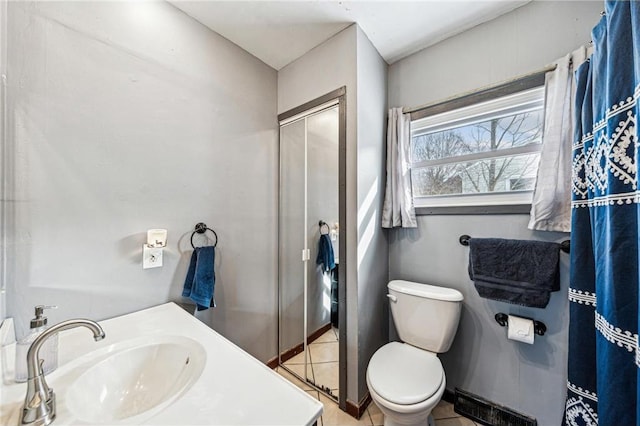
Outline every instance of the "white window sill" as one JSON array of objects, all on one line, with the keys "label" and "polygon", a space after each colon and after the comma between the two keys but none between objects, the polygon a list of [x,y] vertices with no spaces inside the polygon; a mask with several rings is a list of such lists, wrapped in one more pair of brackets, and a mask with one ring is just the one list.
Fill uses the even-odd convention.
[{"label": "white window sill", "polygon": [[509,214],[530,215],[531,204],[518,204],[508,205],[477,206],[450,206],[428,207],[415,207],[416,216],[439,215],[504,215]]},{"label": "white window sill", "polygon": [[471,194],[449,195],[425,197],[414,197],[414,204],[417,215],[442,214],[529,214],[532,197],[532,191],[514,191],[510,192],[483,194]]}]

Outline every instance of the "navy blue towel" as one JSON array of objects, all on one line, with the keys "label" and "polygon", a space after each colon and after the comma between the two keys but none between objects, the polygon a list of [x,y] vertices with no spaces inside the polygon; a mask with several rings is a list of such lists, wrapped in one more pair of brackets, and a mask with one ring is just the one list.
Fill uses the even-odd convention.
[{"label": "navy blue towel", "polygon": [[531,307],[544,308],[548,303],[551,292],[559,290],[559,244],[551,242],[500,239],[494,238],[472,238],[470,242],[469,265],[469,275],[481,297]]},{"label": "navy blue towel", "polygon": [[321,234],[319,241],[318,252],[316,260],[316,265],[322,265],[323,271],[332,271],[335,267],[335,261],[332,243],[328,234]]},{"label": "navy blue towel", "polygon": [[204,310],[210,307],[215,307],[214,295],[215,277],[214,265],[215,259],[215,247],[210,246],[204,247],[196,247],[191,258],[189,267],[185,281],[182,294],[183,297],[188,297],[196,303],[198,311]]}]

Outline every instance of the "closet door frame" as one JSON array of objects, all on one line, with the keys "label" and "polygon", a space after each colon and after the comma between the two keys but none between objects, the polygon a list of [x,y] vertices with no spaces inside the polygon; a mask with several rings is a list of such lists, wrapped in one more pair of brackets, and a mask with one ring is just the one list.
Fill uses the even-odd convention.
[{"label": "closet door frame", "polygon": [[[306,116],[312,114],[316,110],[322,110],[324,105],[328,106],[336,101],[338,106],[338,134],[339,142],[338,153],[339,157],[338,164],[338,175],[339,221],[340,225],[339,240],[340,266],[338,273],[338,308],[339,324],[338,328],[339,342],[339,406],[342,410],[346,410],[347,381],[347,352],[346,348],[347,312],[346,299],[348,258],[347,257],[346,237],[348,232],[346,202],[347,160],[346,125],[346,85],[339,88],[306,103],[278,115],[279,127],[288,122],[295,121],[296,116]],[[305,276],[305,319],[304,344],[306,350],[306,280]],[[280,356],[280,324],[278,330],[278,360]],[[280,296],[278,296],[278,317],[280,317]],[[280,159],[280,144],[278,144],[278,159]],[[280,283],[280,268],[278,268],[278,283]],[[278,230],[278,251],[280,246]],[[305,201],[306,199],[306,182],[305,184]],[[306,204],[305,206],[305,223],[306,219]],[[277,198],[280,199],[279,189]],[[278,210],[281,204],[278,202]],[[281,181],[277,187],[280,188]],[[280,213],[278,217],[280,222]]]}]

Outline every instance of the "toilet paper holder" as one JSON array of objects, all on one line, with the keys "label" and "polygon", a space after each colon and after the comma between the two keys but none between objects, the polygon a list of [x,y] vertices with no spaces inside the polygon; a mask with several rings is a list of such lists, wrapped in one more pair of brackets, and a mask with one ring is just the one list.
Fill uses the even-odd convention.
[{"label": "toilet paper holder", "polygon": [[[540,321],[533,320],[534,326],[534,330],[535,334],[542,336],[546,333],[547,329],[546,325]],[[504,313],[497,313],[494,318],[499,325],[504,327],[508,325],[508,315]]]}]

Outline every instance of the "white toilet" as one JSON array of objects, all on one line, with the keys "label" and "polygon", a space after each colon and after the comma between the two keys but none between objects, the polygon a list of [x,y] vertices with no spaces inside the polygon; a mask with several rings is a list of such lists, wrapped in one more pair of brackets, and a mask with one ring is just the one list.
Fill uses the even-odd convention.
[{"label": "white toilet", "polygon": [[434,422],[429,422],[431,411],[439,402],[444,392],[446,383],[444,371],[436,354],[448,351],[456,332],[459,321],[463,296],[458,290],[405,281],[395,280],[388,284],[390,304],[395,326],[403,343],[393,342],[387,344],[374,353],[368,365],[366,377],[369,390],[373,400],[383,413],[385,426],[408,425],[426,425]]}]

